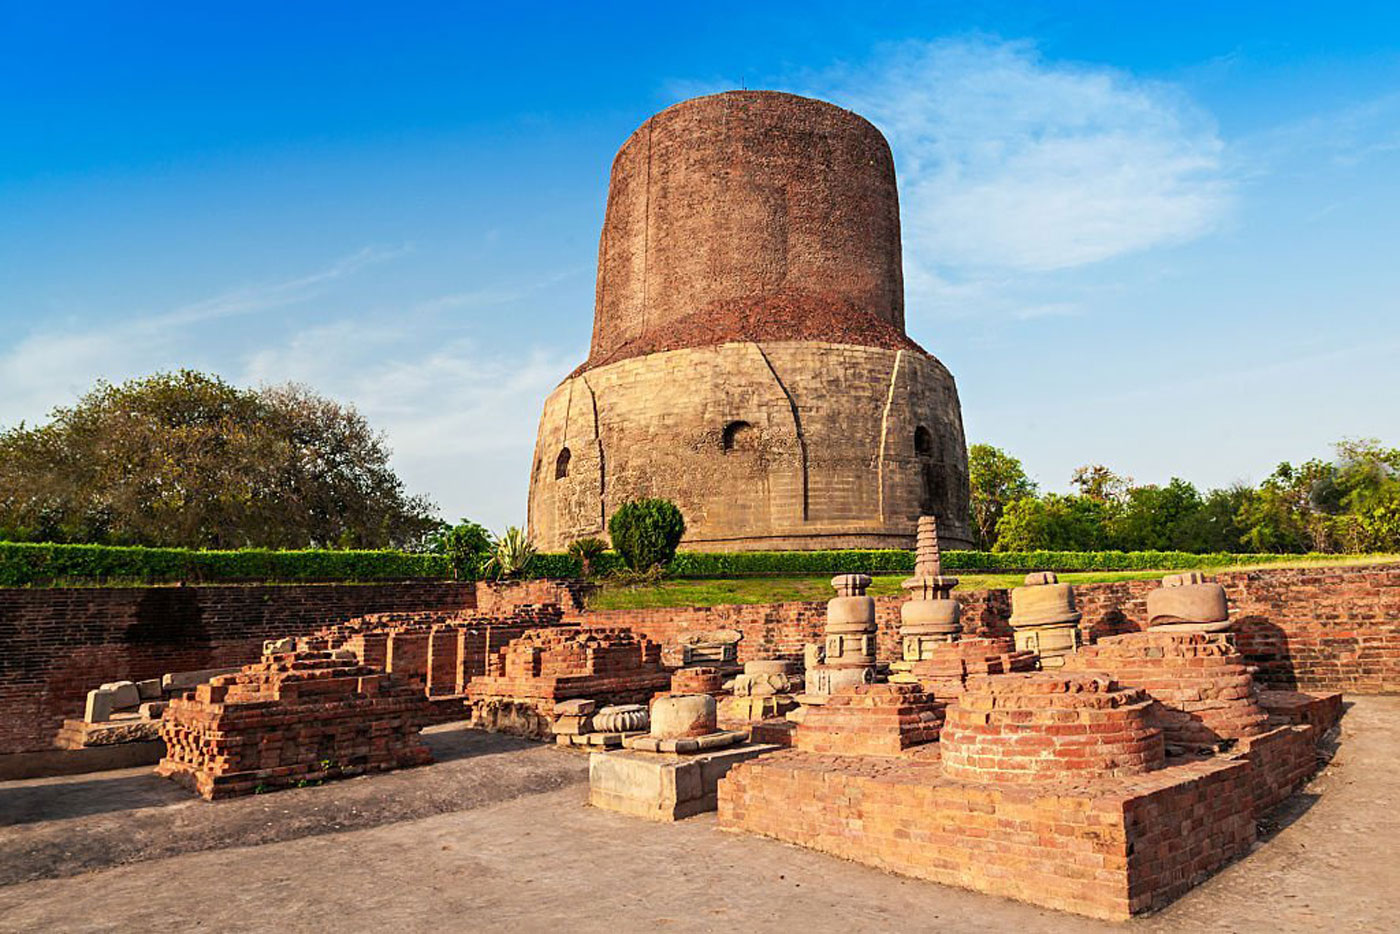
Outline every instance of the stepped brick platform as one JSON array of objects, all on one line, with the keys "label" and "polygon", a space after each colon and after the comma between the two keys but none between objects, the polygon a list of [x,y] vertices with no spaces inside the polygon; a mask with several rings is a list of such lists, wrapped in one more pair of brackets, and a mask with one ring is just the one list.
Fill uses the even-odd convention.
[{"label": "stepped brick platform", "polygon": [[480,728],[543,738],[551,736],[554,703],[568,699],[591,699],[603,704],[647,704],[655,693],[669,689],[672,677],[660,666],[660,645],[623,628],[556,627],[528,630],[510,643],[504,651],[488,656],[486,674],[471,680],[466,691],[472,724]]},{"label": "stepped brick platform", "polygon": [[1250,785],[1255,817],[1260,817],[1295,793],[1318,769],[1322,763],[1317,744],[1320,735],[1313,727],[1306,725],[1287,725],[1257,735],[1240,739],[1225,757],[1251,764]]},{"label": "stepped brick platform", "polygon": [[1257,735],[1268,729],[1268,714],[1257,700],[1250,666],[1237,650],[1229,633],[1190,632],[1153,630],[1105,638],[1065,659],[1066,670],[1106,672],[1123,685],[1144,689],[1157,703],[1152,710],[1152,723],[1163,729],[1167,745],[1189,749],[1215,749],[1224,741]]},{"label": "stepped brick platform", "polygon": [[223,675],[197,687],[193,694],[171,700],[159,725],[167,750],[156,773],[175,779],[210,801],[293,785],[424,764],[432,757],[418,735],[430,715],[421,687],[372,668],[322,651],[274,655],[231,675]]},{"label": "stepped brick platform", "polygon": [[954,700],[961,696],[970,677],[1032,671],[1036,669],[1036,656],[1032,652],[1015,650],[1011,637],[969,637],[935,646],[928,657],[913,664],[910,674],[926,691],[942,701]]},{"label": "stepped brick platform", "polygon": [[938,739],[943,720],[943,707],[916,685],[882,683],[847,686],[829,697],[825,704],[811,706],[793,734],[793,746],[801,751],[844,755],[899,756],[912,748]]},{"label": "stepped brick platform", "polygon": [[1296,725],[1309,725],[1315,728],[1319,738],[1337,725],[1343,713],[1343,696],[1339,693],[1313,693],[1277,690],[1259,690],[1256,695],[1260,704],[1267,712],[1272,721]]},{"label": "stepped brick platform", "polygon": [[1119,920],[1164,905],[1249,849],[1255,840],[1253,767],[1247,760],[1194,759],[1141,775],[1059,783],[1049,788],[1029,784],[973,783],[948,778],[939,767],[938,744],[929,744],[903,758],[838,757],[783,750],[734,767],[718,787],[718,817],[720,828],[756,833],[856,861],[883,870],[1099,918]]},{"label": "stepped brick platform", "polygon": [[1131,776],[1163,767],[1165,754],[1162,733],[1148,721],[1152,700],[1142,689],[1121,687],[1105,674],[1056,671],[979,677],[971,681],[961,698],[947,709],[941,744],[945,770],[950,777],[987,782],[1039,782],[1109,776]]}]

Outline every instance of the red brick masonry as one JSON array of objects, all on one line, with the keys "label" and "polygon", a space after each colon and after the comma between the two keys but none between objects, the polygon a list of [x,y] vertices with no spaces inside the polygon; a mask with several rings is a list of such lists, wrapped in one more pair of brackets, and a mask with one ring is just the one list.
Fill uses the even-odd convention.
[{"label": "red brick masonry", "polygon": [[722,828],[761,834],[902,874],[1101,918],[1118,919],[1162,905],[1249,849],[1255,838],[1253,769],[1249,762],[1216,758],[1191,761],[1131,778],[1101,779],[1082,785],[995,785],[961,782],[941,774],[936,743],[906,758],[834,757],[784,750],[734,767],[719,785],[719,823]]},{"label": "red brick masonry", "polygon": [[158,728],[168,752],[157,768],[158,774],[176,779],[211,800],[270,790],[308,781],[318,781],[429,763],[432,757],[418,734],[428,720],[429,708],[421,687],[355,662],[335,659],[323,651],[273,656],[236,674],[217,677],[189,695],[172,700]]},{"label": "red brick masonry", "polygon": [[825,704],[809,707],[793,738],[793,747],[808,752],[848,755],[899,756],[912,747],[938,740],[944,717],[944,706],[916,685],[880,683],[851,686],[831,696]]},{"label": "red brick masonry", "polygon": [[[1350,694],[1400,693],[1400,564],[1342,567],[1269,569],[1212,574],[1227,590],[1238,648],[1248,663],[1260,669],[1256,677],[1261,687],[1340,691]],[[804,643],[820,641],[826,605],[821,601],[774,604],[586,612],[568,617],[595,626],[627,626],[663,644],[671,644],[684,632],[730,628],[741,631],[740,660],[780,656],[800,659]],[[1155,579],[1075,586],[1085,641],[1146,628],[1145,596],[1161,584]],[[1008,590],[958,592],[966,635],[1010,635]],[[880,659],[900,658],[899,608],[904,596],[877,597]]]},{"label": "red brick masonry", "polygon": [[1268,713],[1259,705],[1249,666],[1239,654],[1229,633],[1176,632],[1155,629],[1105,638],[1093,646],[1086,646],[1065,659],[1065,671],[1104,671],[1123,684],[1143,689],[1157,702],[1149,713],[1152,724],[1163,729],[1167,744],[1187,748],[1213,748],[1224,740],[1260,734],[1267,728]]},{"label": "red brick masonry", "polygon": [[153,679],[167,672],[234,667],[259,660],[264,640],[310,633],[325,625],[370,613],[428,609],[466,610],[475,606],[475,587],[472,583],[409,582],[376,584],[246,585],[171,587],[0,588],[0,754],[51,748],[64,719],[82,716],[86,692],[104,681]]},{"label": "red brick masonry", "polygon": [[1132,776],[1163,767],[1165,754],[1162,733],[1148,719],[1153,700],[1140,688],[1125,688],[1102,673],[1039,672],[971,678],[962,696],[948,708],[941,743],[945,770],[950,777],[986,782],[1045,782],[1069,778],[1079,780],[1100,776]]}]

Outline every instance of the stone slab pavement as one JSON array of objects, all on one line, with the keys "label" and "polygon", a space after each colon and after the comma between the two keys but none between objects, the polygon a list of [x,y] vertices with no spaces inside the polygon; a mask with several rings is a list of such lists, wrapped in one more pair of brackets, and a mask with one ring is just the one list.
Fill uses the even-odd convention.
[{"label": "stone slab pavement", "polygon": [[1400,697],[1358,698],[1344,719],[1340,751],[1330,767],[1268,823],[1269,836],[1252,854],[1157,914],[1116,926],[898,876],[772,841],[718,831],[712,814],[673,824],[655,824],[585,807],[586,759],[579,753],[466,731],[437,730],[430,739],[443,761],[421,769],[209,805],[139,771],[0,784],[0,931],[270,930],[568,932],[691,931],[795,932],[836,927],[843,931],[1192,932],[1381,932],[1400,928]]}]

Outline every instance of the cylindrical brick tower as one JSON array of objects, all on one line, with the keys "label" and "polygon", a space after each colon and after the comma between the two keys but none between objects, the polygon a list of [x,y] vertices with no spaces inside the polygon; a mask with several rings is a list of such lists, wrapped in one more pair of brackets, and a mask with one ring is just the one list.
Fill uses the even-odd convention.
[{"label": "cylindrical brick tower", "polygon": [[541,421],[530,489],[530,531],[537,546],[555,550],[580,537],[605,534],[606,520],[621,503],[643,495],[675,500],[688,523],[684,547],[709,550],[911,546],[918,515],[936,514],[944,547],[969,547],[966,453],[955,383],[945,367],[905,335],[898,205],[893,159],[883,136],[864,118],[827,103],[782,93],[743,91],[687,100],[652,117],[626,141],[614,162],[600,246],[593,339],[589,359],[550,395]]}]

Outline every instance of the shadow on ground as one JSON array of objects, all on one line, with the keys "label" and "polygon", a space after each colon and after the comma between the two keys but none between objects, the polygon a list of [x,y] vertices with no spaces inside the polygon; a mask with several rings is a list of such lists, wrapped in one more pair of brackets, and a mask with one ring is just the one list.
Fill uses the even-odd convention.
[{"label": "shadow on ground", "polygon": [[75,875],[108,867],[224,847],[257,845],[364,828],[476,808],[525,795],[548,792],[587,780],[587,758],[553,746],[466,729],[457,723],[430,728],[423,736],[438,761],[420,768],[210,803],[143,768],[104,773],[0,783],[0,885]]}]

